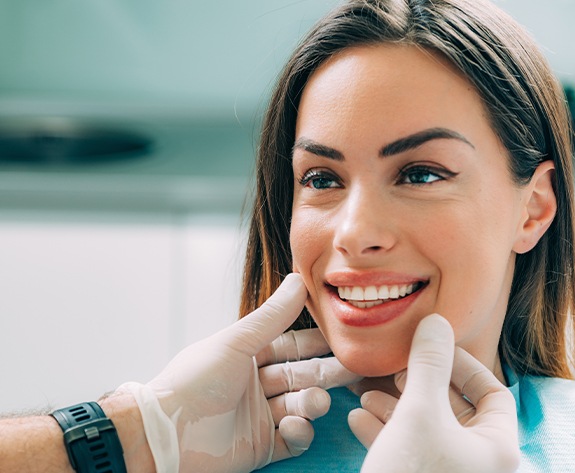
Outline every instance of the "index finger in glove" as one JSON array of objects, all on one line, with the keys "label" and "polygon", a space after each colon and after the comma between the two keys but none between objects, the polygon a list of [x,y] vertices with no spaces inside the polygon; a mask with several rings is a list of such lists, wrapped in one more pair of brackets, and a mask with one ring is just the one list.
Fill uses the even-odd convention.
[{"label": "index finger in glove", "polygon": [[276,363],[281,363],[287,361],[298,361],[328,354],[332,351],[318,328],[313,328],[287,332],[281,335],[259,353],[256,357],[259,366],[263,366]]},{"label": "index finger in glove", "polygon": [[275,364],[260,368],[259,373],[260,381],[267,399],[268,398],[287,392],[291,392],[315,386],[325,389],[328,389],[339,386],[345,386],[363,378],[348,370],[334,357],[328,358],[319,358],[291,363],[287,362],[280,364]]},{"label": "index finger in glove", "polygon": [[415,395],[427,400],[431,392],[446,392],[449,387],[453,363],[454,343],[454,334],[449,322],[438,314],[433,314],[422,319],[415,332],[413,339],[408,362],[407,377],[404,393],[410,392],[410,396]]},{"label": "index finger in glove", "polygon": [[300,314],[307,298],[307,290],[300,275],[293,273],[288,275],[270,298],[256,310],[238,321],[226,329],[222,336],[228,338],[228,343],[233,344],[235,348],[249,356],[254,356],[269,344],[291,325]]}]

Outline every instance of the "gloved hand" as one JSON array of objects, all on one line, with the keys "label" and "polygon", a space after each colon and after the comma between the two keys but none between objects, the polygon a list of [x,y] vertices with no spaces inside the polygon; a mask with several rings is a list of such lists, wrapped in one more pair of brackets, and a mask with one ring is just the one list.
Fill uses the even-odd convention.
[{"label": "gloved hand", "polygon": [[[353,432],[369,450],[362,468],[363,473],[427,473],[484,472],[503,473],[516,471],[519,463],[518,433],[515,402],[511,393],[490,371],[464,350],[454,347],[453,331],[447,321],[439,315],[432,315],[422,320],[415,333],[410,353],[404,390],[399,400],[381,392],[368,392],[362,398],[363,409],[352,410],[348,421]],[[449,395],[450,379],[461,400],[453,407]],[[454,409],[467,418],[463,426],[454,413]],[[464,400],[463,395],[469,400],[473,408]]]},{"label": "gloved hand", "polygon": [[[313,438],[313,429],[309,420],[325,414],[329,408],[330,398],[325,389],[354,382],[359,378],[345,369],[333,358],[297,361],[304,358],[323,355],[331,351],[319,331],[288,332],[269,346],[299,315],[307,298],[307,291],[299,275],[294,274],[287,277],[275,293],[260,308],[234,324],[210,337],[188,347],[178,354],[159,375],[146,385],[126,383],[117,390],[133,393],[141,410],[145,431],[158,473],[187,472],[248,472],[275,461],[300,454],[308,448]],[[261,384],[258,364],[255,357],[260,352],[258,363],[265,366],[261,370]]]}]

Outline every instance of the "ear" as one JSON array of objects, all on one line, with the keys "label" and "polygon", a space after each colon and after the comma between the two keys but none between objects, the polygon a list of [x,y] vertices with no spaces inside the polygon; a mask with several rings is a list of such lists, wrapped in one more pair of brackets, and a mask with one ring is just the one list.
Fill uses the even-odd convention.
[{"label": "ear", "polygon": [[553,186],[553,180],[555,169],[553,161],[544,161],[537,168],[528,185],[525,187],[523,215],[513,249],[517,253],[521,254],[529,251],[534,248],[551,224],[556,214],[557,208],[557,201]]}]

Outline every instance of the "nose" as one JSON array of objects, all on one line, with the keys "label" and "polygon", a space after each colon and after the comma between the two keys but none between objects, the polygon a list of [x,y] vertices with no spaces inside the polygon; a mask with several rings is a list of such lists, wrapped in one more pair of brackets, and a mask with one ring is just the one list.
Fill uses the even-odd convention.
[{"label": "nose", "polygon": [[397,239],[393,223],[393,212],[391,204],[385,202],[384,197],[366,189],[358,188],[349,194],[346,201],[342,203],[339,209],[333,244],[335,249],[347,257],[354,258],[373,255],[379,252],[389,251],[396,245]]}]

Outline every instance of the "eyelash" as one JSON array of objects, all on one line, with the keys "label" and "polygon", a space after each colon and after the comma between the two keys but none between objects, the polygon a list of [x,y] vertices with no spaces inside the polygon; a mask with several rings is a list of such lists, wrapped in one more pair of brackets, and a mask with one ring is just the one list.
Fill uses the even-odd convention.
[{"label": "eyelash", "polygon": [[[334,175],[326,171],[313,169],[306,172],[298,181],[301,186],[305,187],[311,183],[312,185],[316,182],[322,180],[338,182],[339,184],[339,179]],[[325,189],[334,188],[332,187],[326,187],[318,188],[314,186],[314,189],[318,190]],[[341,185],[338,186],[341,187]]]},{"label": "eyelash", "polygon": [[[426,165],[414,165],[406,168],[400,169],[397,182],[400,184],[405,184],[419,187],[420,186],[429,185],[439,181],[444,181],[457,175],[458,174],[445,169]],[[437,176],[437,179],[430,182],[404,182],[410,177],[417,175],[418,173],[421,177],[422,174]]]},{"label": "eyelash", "polygon": [[[396,183],[419,187],[432,184],[436,182],[447,180],[458,174],[444,169],[440,169],[432,166],[422,165],[414,165],[399,170],[399,175]],[[322,181],[332,181],[338,184],[337,187],[341,187],[341,183],[338,177],[332,173],[323,170],[313,169],[306,172],[298,181],[301,186],[306,187],[311,183],[314,189],[321,190],[333,188],[337,186],[315,187],[314,183]],[[407,182],[408,178],[418,175],[432,175],[438,178],[428,182]]]}]

